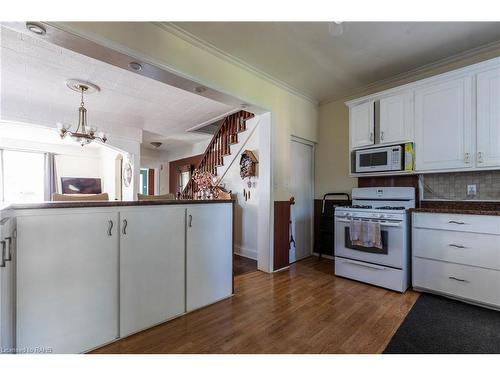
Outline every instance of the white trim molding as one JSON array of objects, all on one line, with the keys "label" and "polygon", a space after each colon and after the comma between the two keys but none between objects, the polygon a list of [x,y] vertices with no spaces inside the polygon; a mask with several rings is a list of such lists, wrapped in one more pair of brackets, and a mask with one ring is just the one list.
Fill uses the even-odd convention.
[{"label": "white trim molding", "polygon": [[292,94],[300,97],[318,106],[319,102],[312,95],[304,93],[298,89],[293,87],[261,70],[234,56],[220,49],[208,42],[183,29],[179,26],[171,22],[152,22],[157,26],[168,32],[169,32],[193,45],[198,47],[230,63],[248,71],[253,74]]},{"label": "white trim molding", "polygon": [[234,247],[235,250],[234,251],[235,254],[243,257],[255,260],[257,260],[257,250],[253,249],[246,248],[235,244]]}]

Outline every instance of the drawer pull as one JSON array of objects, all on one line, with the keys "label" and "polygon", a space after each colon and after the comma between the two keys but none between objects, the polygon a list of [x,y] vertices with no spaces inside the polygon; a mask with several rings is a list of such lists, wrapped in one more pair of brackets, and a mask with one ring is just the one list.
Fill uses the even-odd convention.
[{"label": "drawer pull", "polygon": [[462,225],[466,223],[458,221],[452,220],[450,220],[449,223],[452,224]]},{"label": "drawer pull", "polygon": [[466,246],[454,244],[449,244],[448,246],[457,248],[461,249],[465,249],[466,247]]},{"label": "drawer pull", "polygon": [[461,282],[469,283],[469,281],[464,279],[457,278],[453,276],[449,276],[449,279]]}]

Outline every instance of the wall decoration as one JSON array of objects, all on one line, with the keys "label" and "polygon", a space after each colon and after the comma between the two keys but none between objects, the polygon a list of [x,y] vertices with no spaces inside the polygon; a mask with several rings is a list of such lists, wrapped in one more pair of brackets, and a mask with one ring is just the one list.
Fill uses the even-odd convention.
[{"label": "wall decoration", "polygon": [[125,187],[129,187],[131,183],[133,174],[132,167],[130,163],[131,162],[126,162],[125,164],[124,162],[123,173],[123,182]]},{"label": "wall decoration", "polygon": [[[258,161],[254,153],[249,150],[245,150],[242,154],[240,160],[240,175],[243,180],[246,178],[248,179],[247,184],[249,190],[253,185],[251,179],[256,176],[256,165]],[[246,202],[250,197],[250,189],[248,192],[244,189],[243,193]]]},{"label": "wall decoration", "polygon": [[259,162],[253,152],[249,150],[245,150],[242,154],[240,160],[240,175],[244,180],[244,178],[256,176],[256,164]]},{"label": "wall decoration", "polygon": [[61,192],[64,194],[102,194],[101,178],[89,178],[67,177],[61,177]]}]

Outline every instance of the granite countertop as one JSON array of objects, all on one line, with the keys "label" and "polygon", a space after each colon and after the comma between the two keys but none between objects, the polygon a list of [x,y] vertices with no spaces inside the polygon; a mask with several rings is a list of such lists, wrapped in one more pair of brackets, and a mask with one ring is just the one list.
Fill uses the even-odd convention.
[{"label": "granite countertop", "polygon": [[488,201],[421,201],[421,208],[410,209],[413,212],[443,213],[475,215],[485,215],[500,216],[500,202]]},{"label": "granite countertop", "polygon": [[234,203],[233,199],[228,200],[156,200],[146,201],[148,200],[140,201],[72,201],[50,202],[31,203],[19,204],[13,204],[5,206],[0,206],[0,210],[9,209],[17,210],[30,209],[43,209],[66,208],[76,208],[99,207],[119,207],[140,206],[163,205],[194,204],[206,204],[229,203]]}]

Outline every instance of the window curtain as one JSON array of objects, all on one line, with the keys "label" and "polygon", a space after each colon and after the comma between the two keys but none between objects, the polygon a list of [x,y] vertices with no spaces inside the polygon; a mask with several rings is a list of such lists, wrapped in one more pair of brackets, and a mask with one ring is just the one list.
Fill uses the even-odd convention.
[{"label": "window curtain", "polygon": [[57,192],[56,170],[55,165],[55,153],[45,153],[45,166],[44,197],[45,201],[51,201],[53,194]]}]

